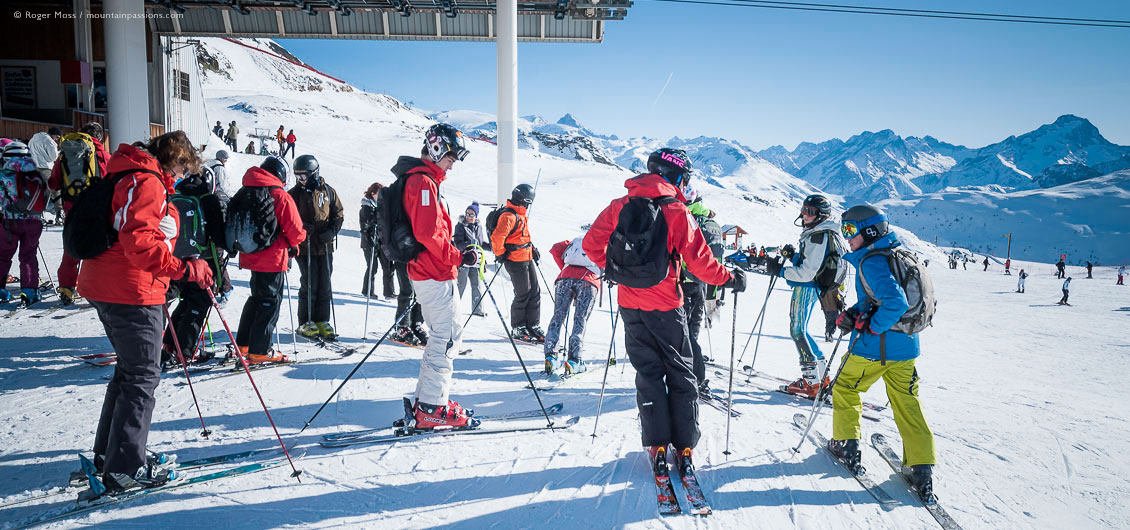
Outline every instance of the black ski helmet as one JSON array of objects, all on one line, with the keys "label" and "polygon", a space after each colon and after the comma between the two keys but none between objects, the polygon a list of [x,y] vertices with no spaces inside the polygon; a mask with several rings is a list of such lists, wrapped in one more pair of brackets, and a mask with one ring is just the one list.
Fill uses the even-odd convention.
[{"label": "black ski helmet", "polygon": [[650,154],[647,163],[647,170],[651,173],[658,174],[670,183],[678,187],[683,186],[693,170],[693,164],[684,150],[669,148],[662,148]]},{"label": "black ski helmet", "polygon": [[293,165],[293,170],[296,175],[300,174],[304,174],[308,183],[316,187],[321,185],[320,168],[320,164],[314,155],[306,155],[298,156]]},{"label": "black ski helmet", "polygon": [[882,210],[869,204],[864,204],[850,207],[841,217],[841,231],[845,239],[850,239],[862,233],[864,245],[868,245],[889,232],[889,225],[887,217]]},{"label": "black ski helmet", "polygon": [[513,189],[511,197],[511,202],[517,205],[528,207],[535,201],[535,190],[530,184],[520,184]]},{"label": "black ski helmet", "polygon": [[450,153],[459,161],[464,160],[469,153],[465,146],[464,137],[461,131],[450,125],[443,123],[439,123],[430,127],[425,135],[424,143],[428,156],[433,163],[438,163],[442,158]]},{"label": "black ski helmet", "polygon": [[215,193],[216,188],[214,171],[210,168],[202,165],[198,173],[192,174],[182,180],[176,187],[177,192],[196,196]]},{"label": "black ski helmet", "polygon": [[794,224],[803,225],[803,220],[802,216],[805,211],[811,209],[815,214],[816,219],[812,226],[814,226],[827,219],[832,214],[832,206],[830,201],[823,194],[809,194],[803,201],[801,209],[801,214],[794,220]]},{"label": "black ski helmet", "polygon": [[274,155],[270,155],[261,163],[259,167],[267,171],[277,177],[283,185],[286,185],[289,177],[290,169],[289,165],[284,159]]}]

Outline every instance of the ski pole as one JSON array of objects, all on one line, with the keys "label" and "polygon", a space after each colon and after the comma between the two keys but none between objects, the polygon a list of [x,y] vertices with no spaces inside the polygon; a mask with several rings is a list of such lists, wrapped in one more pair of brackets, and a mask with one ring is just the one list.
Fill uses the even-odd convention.
[{"label": "ski pole", "polygon": [[[332,284],[331,283],[329,290],[330,305],[335,334],[337,332],[336,311],[333,294]],[[328,280],[332,272],[332,265],[330,245],[327,245],[327,248],[325,256],[326,260],[326,266],[324,270]]]},{"label": "ski pole", "polygon": [[417,301],[413,298],[409,303],[404,311],[374,345],[369,351],[355,366],[345,378],[327,399],[304,425],[300,431],[295,435],[300,434],[309,427],[314,420],[339,392],[348,381],[352,378],[362,365],[375,351],[408,314],[410,314]]},{"label": "ski pole", "polygon": [[366,274],[365,281],[368,285],[368,292],[364,293],[366,298],[365,305],[365,312],[362,339],[362,344],[366,344],[367,340],[367,326],[370,301],[370,296],[372,295],[375,282],[373,280],[373,267],[375,259],[375,245],[370,250],[370,254],[369,265],[366,270]]},{"label": "ski pole", "polygon": [[40,257],[44,264],[44,269],[49,279],[49,284],[52,289],[54,289],[55,285],[52,277],[50,273],[50,268],[48,264],[42,251],[42,246],[37,246]]},{"label": "ski pole", "polygon": [[292,347],[295,360],[297,360],[298,355],[297,348],[296,330],[295,326],[293,304],[291,300],[291,290],[289,284],[289,264],[288,266],[288,271],[283,273],[287,292],[288,315],[291,323]]},{"label": "ski pole", "polygon": [[754,323],[748,336],[742,351],[738,358],[738,363],[740,364],[748,348],[749,343],[753,336],[759,324],[764,316],[768,300],[771,294],[776,281],[776,276],[770,278],[765,300],[761,309]]},{"label": "ski pole", "polygon": [[[757,332],[757,339],[755,342],[755,346],[754,355],[749,366],[749,373],[752,375],[756,363],[756,359],[759,351],[759,347],[765,321],[764,314],[764,306],[762,310],[762,315],[760,319],[760,325]],[[770,293],[776,281],[776,276],[770,280]],[[767,293],[766,302],[767,302],[769,296]]]},{"label": "ski pole", "polygon": [[[859,334],[852,340],[848,348],[848,352],[837,371],[835,376],[826,387],[822,387],[818,392],[809,416],[808,422],[800,440],[797,445],[793,450],[794,453],[798,453],[800,448],[811,429],[819,413],[825,397],[831,390],[834,386],[846,363],[847,356],[851,354],[855,342],[858,338]],[[841,332],[834,347],[824,371],[821,375],[821,382],[826,378],[841,342],[845,334]]]},{"label": "ski pole", "polygon": [[605,363],[600,396],[598,402],[598,408],[594,423],[594,430],[592,436],[594,444],[595,442],[598,424],[601,413],[602,406],[610,363],[614,352],[615,334],[616,326],[619,316],[619,310],[617,310],[613,318],[612,329],[608,358]]},{"label": "ski pole", "polygon": [[262,406],[272,428],[293,471],[291,476],[301,482],[300,476],[301,472],[297,470],[286,446],[281,437],[262,396],[250,372],[249,366],[243,354],[239,349],[235,337],[222,313],[221,309],[210,289],[205,289],[212,303],[213,308],[215,309],[233,345],[235,345],[234,352],[243,367],[256,394]]},{"label": "ski pole", "polygon": [[[547,427],[552,429],[554,424],[548,415],[537,389],[517,347],[508,325],[506,323],[501,311],[500,307],[488,285],[486,292],[490,298],[502,325],[523,370],[531,388],[547,422]],[[486,280],[481,268],[479,269],[480,279]],[[480,260],[485,260],[484,256],[480,253]]]},{"label": "ski pole", "polygon": [[[470,247],[480,251],[481,259],[479,269],[479,276],[481,280],[485,282],[485,252],[480,246],[474,245]],[[466,328],[473,316],[474,308],[481,307],[481,303],[485,297],[485,290],[472,305],[472,313],[469,314],[462,327]],[[489,282],[486,282],[486,290],[489,291],[490,287],[498,276],[502,268],[502,264],[499,264]]]},{"label": "ski pole", "polygon": [[543,271],[540,269],[540,265],[535,261],[534,263],[537,270],[542,281],[551,299],[551,302],[555,304],[555,299],[553,291],[547,281]]},{"label": "ski pole", "polygon": [[729,376],[727,402],[727,413],[726,438],[725,449],[722,454],[729,456],[732,453],[729,451],[730,429],[732,414],[732,396],[733,384],[734,358],[736,342],[736,330],[738,307],[738,292],[734,292],[731,343],[731,352]]},{"label": "ski pole", "polygon": [[167,305],[163,305],[164,315],[167,322],[167,328],[172,337],[178,359],[181,365],[198,413],[202,428],[201,434],[205,439],[210,435],[210,431],[206,428],[198,401],[195,394],[187,368],[187,363],[180,346],[178,338],[169,313]]}]

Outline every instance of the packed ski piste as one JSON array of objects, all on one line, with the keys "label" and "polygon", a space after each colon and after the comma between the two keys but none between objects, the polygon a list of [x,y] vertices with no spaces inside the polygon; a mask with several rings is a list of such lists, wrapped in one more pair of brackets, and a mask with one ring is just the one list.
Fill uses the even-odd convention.
[{"label": "packed ski piste", "polygon": [[[911,233],[896,229],[880,206],[811,193],[794,205],[790,238],[734,261],[723,223],[743,208],[696,177],[695,162],[684,149],[661,147],[648,154],[644,172],[624,178],[617,197],[567,188],[572,180],[531,173],[498,205],[487,200],[488,180],[447,193],[449,185],[483,177],[463,170],[476,146],[454,125],[432,122],[419,126],[408,150],[360,190],[335,177],[333,154],[307,154],[278,128],[281,155],[201,153],[182,130],[109,149],[97,124],[61,137],[56,161],[42,165],[21,141],[3,147],[0,271],[6,281],[0,337],[4,431],[0,436],[0,524],[7,528],[50,524],[422,527],[642,526],[948,528],[1124,526],[1126,444],[1126,422],[1108,391],[1119,385],[1096,372],[1126,333],[1116,292],[1080,284],[1086,313],[1067,303],[1072,277],[1020,271],[1019,282],[961,268],[927,268],[933,253]],[[66,221],[43,227],[48,195],[58,202]],[[1099,519],[1072,511],[1079,496],[1091,498]],[[1014,302],[1027,291],[1047,297],[1045,305]],[[779,238],[780,229],[752,229],[751,238]],[[1082,381],[1071,394],[1053,390]]]}]

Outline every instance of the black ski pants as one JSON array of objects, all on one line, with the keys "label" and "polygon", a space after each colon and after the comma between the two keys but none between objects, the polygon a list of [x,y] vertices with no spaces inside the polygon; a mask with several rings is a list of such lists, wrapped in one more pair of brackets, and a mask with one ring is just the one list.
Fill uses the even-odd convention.
[{"label": "black ski pants", "polygon": [[117,356],[114,375],[108,384],[97,428],[93,451],[104,456],[103,472],[133,474],[146,462],[146,444],[155,403],[155,390],[160,381],[161,342],[165,325],[163,305],[132,305],[108,303],[90,300],[96,311]]},{"label": "black ski pants", "polygon": [[1063,295],[1060,301],[1058,302],[1061,304],[1067,304],[1068,302],[1069,294],[1069,290],[1065,289],[1062,290],[1063,294]]},{"label": "black ski pants", "polygon": [[237,345],[248,347],[248,353],[262,355],[268,352],[273,341],[272,337],[280,311],[285,272],[260,272],[252,271],[250,282],[250,295],[244,305],[236,336]]},{"label": "black ski pants", "polygon": [[[395,271],[398,284],[397,307],[396,318],[400,317],[414,298],[414,289],[408,275],[406,263],[394,262],[393,267]],[[421,307],[418,303],[414,305],[410,315],[400,322],[401,326],[405,326],[410,328],[414,328],[418,325],[423,323],[422,311]]]},{"label": "black ski pants", "polygon": [[176,307],[171,314],[172,326],[176,333],[177,342],[174,343],[172,335],[166,328],[163,341],[168,352],[175,352],[175,347],[178,343],[187,362],[194,356],[199,338],[211,305],[211,299],[206,291],[193,282],[181,281],[174,281],[178,286],[180,300]]},{"label": "black ski pants", "polygon": [[669,311],[647,311],[621,307],[621,311],[625,332],[625,343],[630,361],[636,371],[637,402],[642,428],[642,442],[644,446],[665,446],[670,443],[678,450],[696,445],[700,436],[697,419],[698,412],[696,380],[692,368],[693,361],[686,316],[682,307]]},{"label": "black ski pants", "polygon": [[505,261],[504,265],[514,287],[514,297],[511,307],[511,324],[512,328],[538,326],[540,322],[540,287],[534,260],[517,262],[513,261]]},{"label": "black ski pants", "polygon": [[299,325],[309,322],[329,322],[331,315],[332,289],[331,280],[333,265],[333,256],[331,252],[323,255],[307,254],[304,260],[301,256],[297,259],[301,273],[298,300],[297,314]]},{"label": "black ski pants", "polygon": [[697,282],[683,282],[681,285],[683,289],[684,301],[683,307],[687,316],[688,334],[693,360],[693,371],[697,384],[701,385],[706,378],[705,362],[700,344],[698,340],[705,311],[705,290],[704,285]]},{"label": "black ski pants", "polygon": [[391,261],[387,259],[378,247],[363,248],[366,261],[366,271],[363,280],[362,294],[366,296],[376,296],[370,289],[375,286],[375,278],[377,273],[378,265],[382,275],[383,289],[383,297],[388,298],[395,296],[393,285],[393,276],[394,272]]}]

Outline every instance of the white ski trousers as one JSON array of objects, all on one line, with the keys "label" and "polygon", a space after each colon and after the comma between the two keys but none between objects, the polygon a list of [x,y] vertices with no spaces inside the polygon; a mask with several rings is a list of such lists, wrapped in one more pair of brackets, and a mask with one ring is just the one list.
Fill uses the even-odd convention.
[{"label": "white ski trousers", "polygon": [[449,391],[453,368],[452,356],[461,349],[462,326],[459,322],[460,316],[456,279],[444,281],[426,280],[419,281],[411,280],[417,301],[421,308],[423,318],[428,328],[429,336],[421,361],[418,381],[415,396],[420,402],[432,405],[446,406],[449,399]]}]

